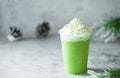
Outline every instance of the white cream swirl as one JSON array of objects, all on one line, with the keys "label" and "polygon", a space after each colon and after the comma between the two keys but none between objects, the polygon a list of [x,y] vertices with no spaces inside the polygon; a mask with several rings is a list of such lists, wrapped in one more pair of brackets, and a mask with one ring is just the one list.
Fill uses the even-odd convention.
[{"label": "white cream swirl", "polygon": [[75,18],[68,24],[66,24],[62,29],[61,28],[59,32],[62,39],[69,40],[71,41],[72,39],[72,41],[85,40],[89,38],[90,38],[91,32],[92,32],[91,29],[90,29],[81,22],[79,18]]}]

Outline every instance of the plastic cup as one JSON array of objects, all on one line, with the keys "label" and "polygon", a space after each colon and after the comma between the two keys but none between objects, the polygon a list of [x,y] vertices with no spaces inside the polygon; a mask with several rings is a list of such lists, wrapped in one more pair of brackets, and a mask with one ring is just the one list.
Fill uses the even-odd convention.
[{"label": "plastic cup", "polygon": [[64,64],[64,69],[66,73],[73,74],[83,74],[87,72],[87,66],[88,56],[89,46],[90,38],[86,40],[74,41],[65,40],[61,38],[62,52]]}]

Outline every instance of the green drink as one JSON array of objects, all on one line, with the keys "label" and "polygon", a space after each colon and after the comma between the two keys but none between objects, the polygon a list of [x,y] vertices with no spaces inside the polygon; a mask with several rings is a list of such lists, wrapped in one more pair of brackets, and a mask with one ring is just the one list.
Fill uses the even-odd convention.
[{"label": "green drink", "polygon": [[63,29],[60,30],[60,36],[61,40],[62,50],[64,65],[65,72],[69,73],[70,74],[83,74],[87,72],[87,66],[88,56],[89,46],[91,31],[88,27],[84,26],[78,18],[76,18],[69,23],[70,24],[65,25]]},{"label": "green drink", "polygon": [[68,41],[61,39],[62,48],[62,52],[63,56],[65,72],[69,73],[70,74],[79,74],[86,73],[87,69],[87,65],[88,55],[89,43],[89,39],[84,41],[84,40],[79,41],[75,42]]}]

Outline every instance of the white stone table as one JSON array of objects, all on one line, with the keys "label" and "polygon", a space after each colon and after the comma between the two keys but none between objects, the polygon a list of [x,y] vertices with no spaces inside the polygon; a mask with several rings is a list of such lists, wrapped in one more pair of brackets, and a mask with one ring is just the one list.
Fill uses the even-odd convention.
[{"label": "white stone table", "polygon": [[[3,41],[1,38],[0,43],[0,78],[84,78],[87,76],[85,75],[69,75],[64,73],[63,70],[63,66],[61,49],[59,37],[58,35],[52,35],[45,39],[43,38],[39,39],[33,38],[27,38],[23,40],[16,42],[14,42],[12,43],[4,39]],[[103,68],[110,67],[120,67],[120,46],[119,42],[105,44],[102,42],[93,40],[91,41],[90,50],[88,64],[88,68],[91,69],[95,70],[100,69],[102,70]]]}]

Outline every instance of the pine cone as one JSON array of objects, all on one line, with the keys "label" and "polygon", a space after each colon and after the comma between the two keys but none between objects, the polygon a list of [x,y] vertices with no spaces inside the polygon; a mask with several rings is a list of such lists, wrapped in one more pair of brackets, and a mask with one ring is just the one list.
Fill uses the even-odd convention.
[{"label": "pine cone", "polygon": [[12,27],[9,27],[8,39],[11,41],[15,41],[21,39],[22,37],[22,33],[20,29],[14,26],[10,26]]},{"label": "pine cone", "polygon": [[49,22],[43,22],[43,23],[38,25],[36,29],[36,31],[37,37],[38,37],[42,36],[47,37],[48,34],[50,30]]}]

